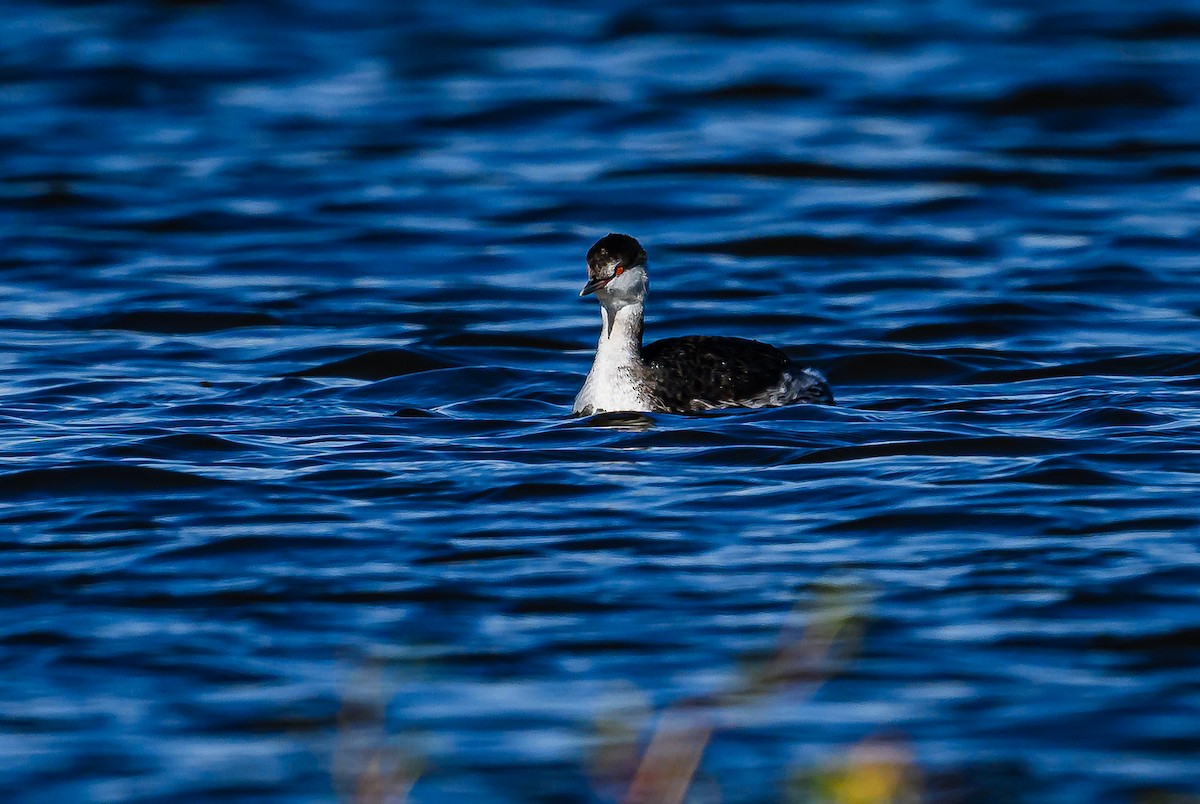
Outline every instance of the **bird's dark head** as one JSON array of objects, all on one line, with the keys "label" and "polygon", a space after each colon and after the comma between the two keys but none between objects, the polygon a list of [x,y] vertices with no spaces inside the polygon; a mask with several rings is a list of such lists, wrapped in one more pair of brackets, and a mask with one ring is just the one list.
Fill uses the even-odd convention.
[{"label": "bird's dark head", "polygon": [[624,234],[610,233],[596,242],[587,253],[588,282],[580,293],[581,297],[595,292],[602,302],[617,302],[618,306],[640,300],[648,289],[648,280],[646,272],[646,252],[635,238]]}]

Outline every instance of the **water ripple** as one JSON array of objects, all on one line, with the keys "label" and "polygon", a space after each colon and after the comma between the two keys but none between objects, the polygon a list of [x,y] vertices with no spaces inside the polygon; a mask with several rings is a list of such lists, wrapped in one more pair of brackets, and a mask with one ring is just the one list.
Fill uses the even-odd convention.
[{"label": "water ripple", "polygon": [[[0,747],[8,761],[5,801],[316,800],[369,785],[383,768],[417,774],[412,801],[618,800],[648,721],[717,700],[693,794],[744,803],[845,788],[873,767],[917,779],[927,801],[1143,801],[1198,793],[1195,674],[1200,576],[1197,229],[1200,15],[1159,3],[713,4],[461,4],[452,15],[433,3],[25,3],[5,15],[0,113],[0,424],[0,597],[10,615],[0,626]],[[586,248],[606,231],[631,231],[650,248],[649,338],[711,332],[770,341],[829,375],[839,405],[705,413],[568,415],[601,323],[593,300],[578,300]],[[823,676],[781,686],[794,609],[861,637]]]}]

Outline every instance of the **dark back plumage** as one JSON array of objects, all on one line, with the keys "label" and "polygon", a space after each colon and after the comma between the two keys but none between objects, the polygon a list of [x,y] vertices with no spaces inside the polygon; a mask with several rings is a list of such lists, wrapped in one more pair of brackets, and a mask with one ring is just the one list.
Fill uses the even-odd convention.
[{"label": "dark back plumage", "polygon": [[642,353],[656,395],[666,409],[685,410],[700,410],[719,402],[728,404],[752,399],[779,385],[781,378],[791,367],[790,359],[777,348],[749,339],[715,336],[688,336],[661,340],[644,347]]}]

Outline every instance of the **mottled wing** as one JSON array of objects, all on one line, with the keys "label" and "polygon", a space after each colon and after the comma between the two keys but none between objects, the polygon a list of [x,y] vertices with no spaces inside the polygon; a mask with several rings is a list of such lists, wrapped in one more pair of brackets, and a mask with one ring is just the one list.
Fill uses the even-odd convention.
[{"label": "mottled wing", "polygon": [[691,336],[660,340],[643,348],[643,358],[655,380],[656,394],[667,409],[698,410],[738,403],[755,398],[778,386],[790,367],[789,358],[781,351],[769,345],[747,339],[712,336]]}]

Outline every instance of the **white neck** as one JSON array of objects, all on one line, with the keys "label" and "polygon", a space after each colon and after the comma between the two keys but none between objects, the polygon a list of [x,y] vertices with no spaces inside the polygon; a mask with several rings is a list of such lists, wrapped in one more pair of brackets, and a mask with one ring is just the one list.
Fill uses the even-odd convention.
[{"label": "white neck", "polygon": [[614,310],[607,305],[601,306],[603,324],[593,364],[585,382],[574,403],[573,412],[590,414],[612,411],[646,411],[651,409],[651,401],[646,392],[641,348],[644,314],[644,303],[640,301]]},{"label": "white neck", "polygon": [[640,363],[643,328],[644,324],[644,302],[639,302],[614,310],[601,304],[602,328],[597,348],[597,360],[602,354],[615,358],[629,360]]}]

